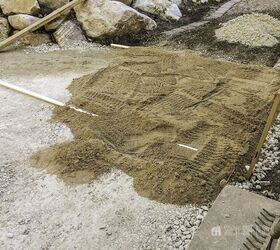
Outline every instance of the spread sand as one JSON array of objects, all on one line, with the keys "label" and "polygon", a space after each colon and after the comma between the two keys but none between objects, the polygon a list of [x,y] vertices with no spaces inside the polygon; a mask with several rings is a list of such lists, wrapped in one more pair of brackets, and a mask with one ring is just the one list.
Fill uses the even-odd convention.
[{"label": "spread sand", "polygon": [[268,47],[272,47],[277,44],[278,44],[280,36],[280,21],[266,14],[262,14],[254,13],[240,16],[227,22],[223,24],[221,28],[215,31],[217,39],[221,41],[227,41],[230,43],[239,43],[253,47],[260,47],[264,46]]},{"label": "spread sand", "polygon": [[[115,59],[110,66],[90,75],[74,80],[69,88],[72,95],[70,104],[99,115],[95,117],[61,108],[55,108],[52,120],[66,123],[74,135],[74,140],[57,145],[36,154],[33,158],[33,164],[47,167],[50,172],[56,174],[69,183],[86,181],[97,178],[114,167],[133,177],[135,190],[141,195],[161,202],[178,204],[195,203],[204,203],[216,197],[220,190],[219,182],[230,175],[234,169],[249,160],[270,108],[274,93],[279,89],[280,76],[279,72],[259,67],[246,66],[204,58],[189,52],[179,52],[157,49],[134,48],[116,52]],[[183,144],[195,147],[196,151],[176,145]]]}]

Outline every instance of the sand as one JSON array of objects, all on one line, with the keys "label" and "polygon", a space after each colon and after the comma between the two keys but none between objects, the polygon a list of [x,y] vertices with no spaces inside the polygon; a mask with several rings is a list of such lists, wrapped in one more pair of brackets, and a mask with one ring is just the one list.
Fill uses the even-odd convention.
[{"label": "sand", "polygon": [[[33,165],[47,167],[50,173],[56,174],[68,183],[83,183],[99,177],[113,168],[120,169],[133,178],[134,188],[140,195],[160,202],[179,204],[193,203],[202,204],[214,199],[220,191],[219,181],[239,172],[241,166],[249,161],[270,109],[274,93],[279,89],[280,71],[254,66],[247,66],[205,58],[190,52],[179,52],[150,48],[133,48],[128,50],[117,50],[113,63],[108,67],[73,81],[69,89],[72,95],[70,104],[99,115],[94,117],[62,108],[55,108],[52,120],[62,122],[69,126],[74,136],[74,140],[53,146],[36,154],[32,158]],[[197,149],[197,151],[178,146],[177,144],[184,144]]]}]

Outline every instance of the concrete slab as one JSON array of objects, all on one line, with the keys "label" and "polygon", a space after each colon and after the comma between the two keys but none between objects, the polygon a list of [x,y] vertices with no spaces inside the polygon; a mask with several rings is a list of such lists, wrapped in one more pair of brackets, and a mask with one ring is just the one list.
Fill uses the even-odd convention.
[{"label": "concrete slab", "polygon": [[248,192],[233,186],[226,186],[219,195],[203,222],[199,230],[195,235],[188,249],[191,250],[226,250],[234,250],[243,248],[243,244],[248,236],[251,229],[254,223],[262,210],[265,209],[277,214],[280,213],[280,203],[256,194]]}]

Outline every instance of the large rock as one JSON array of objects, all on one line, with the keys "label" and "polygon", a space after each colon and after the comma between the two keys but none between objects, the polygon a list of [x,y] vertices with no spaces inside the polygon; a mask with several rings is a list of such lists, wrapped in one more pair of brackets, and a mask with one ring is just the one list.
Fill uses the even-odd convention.
[{"label": "large rock", "polygon": [[21,30],[29,26],[40,19],[40,18],[24,14],[15,14],[17,15],[12,15],[8,17],[9,22],[12,27],[17,30]]},{"label": "large rock", "polygon": [[56,41],[60,47],[65,47],[70,46],[76,43],[78,43],[82,41],[86,41],[86,38],[83,33],[79,25],[78,25],[74,22],[70,20],[65,22],[53,33],[53,35]]},{"label": "large rock", "polygon": [[140,32],[142,30],[151,30],[156,28],[156,24],[155,21],[145,15],[142,14],[130,7],[120,2],[115,1],[103,0],[87,0],[87,1],[75,7],[75,10],[77,18],[82,25],[83,28],[89,37],[94,38],[109,38],[119,36],[123,36]]},{"label": "large rock", "polygon": [[38,0],[39,4],[44,8],[51,9],[49,10],[54,10],[59,8],[68,3],[70,1],[68,0]]},{"label": "large rock", "polygon": [[181,4],[181,1],[177,0],[136,0],[136,1],[134,5],[135,8],[143,11],[149,13],[156,15],[162,19],[166,19],[179,20],[182,16],[181,12],[177,4]]},{"label": "large rock", "polygon": [[132,4],[133,0],[116,0],[130,6]]},{"label": "large rock", "polygon": [[26,14],[35,15],[39,13],[40,8],[38,3],[37,0],[0,0],[0,6],[4,14],[8,15],[15,14]]},{"label": "large rock", "polygon": [[[21,44],[25,45],[38,46],[38,45],[52,43],[52,42],[48,34],[44,33],[27,33],[26,35],[19,39],[18,43]],[[14,31],[14,34],[18,32],[19,31]]]},{"label": "large rock", "polygon": [[0,17],[0,41],[5,40],[7,38],[8,38],[10,30],[9,24],[7,19],[2,17]]},{"label": "large rock", "polygon": [[63,15],[55,19],[49,23],[45,25],[45,30],[48,31],[53,31],[57,29],[65,20],[67,17],[67,15]]}]

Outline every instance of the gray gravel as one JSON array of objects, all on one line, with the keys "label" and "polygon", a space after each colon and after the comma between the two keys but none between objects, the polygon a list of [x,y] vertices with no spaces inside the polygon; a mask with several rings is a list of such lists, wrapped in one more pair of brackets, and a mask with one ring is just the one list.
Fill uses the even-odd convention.
[{"label": "gray gravel", "polygon": [[274,168],[278,166],[280,161],[280,115],[278,115],[273,126],[270,130],[267,138],[261,153],[259,160],[256,165],[255,169],[250,181],[243,181],[239,183],[235,183],[235,185],[243,189],[252,190],[258,190],[259,192],[261,189],[263,194],[271,198],[277,198],[279,194],[277,195],[272,193],[270,189],[271,181],[265,180],[269,172],[271,172]]},{"label": "gray gravel", "polygon": [[278,38],[280,37],[280,21],[266,14],[252,13],[254,14],[249,14],[240,16],[227,22],[222,24],[222,27],[216,30],[215,33],[218,40],[222,41],[226,41],[230,43],[240,43],[252,47],[260,47],[264,46],[268,47],[272,47],[279,42]]},{"label": "gray gravel", "polygon": [[[36,151],[62,141],[73,139],[71,133],[65,125],[49,123],[52,107],[26,96],[1,88],[0,93],[0,143],[1,147],[0,166],[0,249],[116,249],[185,249],[209,209],[207,206],[200,207],[192,205],[180,206],[159,203],[141,197],[133,190],[133,179],[119,171],[114,170],[103,176],[98,180],[88,184],[75,186],[67,186],[54,175],[50,175],[41,169],[35,169],[31,167],[28,159]],[[73,77],[105,67],[109,59],[106,50],[96,49],[94,50],[72,50],[56,51],[40,54],[31,51],[28,55],[23,51],[0,54],[0,79],[61,101],[66,101],[69,97],[65,89]]]}]

